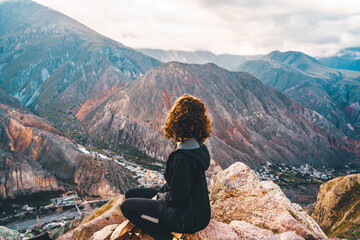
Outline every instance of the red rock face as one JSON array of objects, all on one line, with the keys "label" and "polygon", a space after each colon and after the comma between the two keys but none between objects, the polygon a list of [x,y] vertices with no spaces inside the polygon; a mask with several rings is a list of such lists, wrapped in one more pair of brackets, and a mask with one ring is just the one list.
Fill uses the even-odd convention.
[{"label": "red rock face", "polygon": [[268,161],[276,164],[285,163],[297,165],[308,163],[317,167],[328,166],[334,166],[344,164],[344,159],[351,160],[359,157],[359,149],[354,142],[349,142],[341,132],[320,115],[313,111],[303,107],[279,92],[263,84],[249,74],[229,71],[220,68],[213,64],[195,65],[176,63],[168,63],[152,70],[135,82],[125,90],[121,90],[96,104],[92,103],[93,110],[86,109],[87,115],[80,118],[87,127],[90,139],[99,139],[112,143],[126,143],[134,146],[156,158],[163,159],[169,152],[163,152],[171,148],[171,143],[167,141],[161,136],[164,121],[172,105],[176,99],[184,94],[191,94],[203,100],[207,106],[209,115],[213,123],[213,135],[208,141],[214,160],[224,168],[237,161],[242,161],[251,166],[256,167]]},{"label": "red rock face", "polygon": [[11,198],[40,191],[52,191],[64,188],[62,183],[66,182],[68,186],[73,185],[72,188],[77,190],[85,195],[108,197],[113,197],[123,192],[130,187],[135,187],[137,183],[126,169],[111,160],[107,160],[95,159],[90,156],[85,156],[78,151],[69,139],[65,137],[45,120],[31,114],[18,102],[12,97],[0,91],[0,171],[1,175],[0,182],[0,199],[4,199]]}]

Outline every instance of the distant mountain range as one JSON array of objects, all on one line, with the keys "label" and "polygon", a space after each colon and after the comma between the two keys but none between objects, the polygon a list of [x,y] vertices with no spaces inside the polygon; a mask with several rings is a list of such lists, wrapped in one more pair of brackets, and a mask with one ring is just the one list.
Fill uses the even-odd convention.
[{"label": "distant mountain range", "polygon": [[275,51],[258,60],[248,61],[240,65],[236,70],[248,72],[256,77],[263,82],[279,90],[299,103],[308,108],[316,111],[322,115],[348,136],[354,139],[360,140],[360,71],[341,70],[329,68],[313,58],[300,52],[283,52]]},{"label": "distant mountain range", "polygon": [[225,54],[215,55],[214,53],[207,51],[179,51],[171,50],[149,49],[136,49],[139,51],[147,55],[159,60],[163,62],[169,62],[174,61],[186,63],[196,64],[200,64],[213,63],[219,66],[228,70],[232,70],[239,65],[244,62],[250,60],[260,59],[264,55],[237,55]]},{"label": "distant mountain range", "polygon": [[351,48],[347,48],[343,49],[333,56],[321,58],[318,59],[320,62],[329,67],[337,69],[344,69],[351,70],[360,71],[360,48],[358,47],[355,47]]}]

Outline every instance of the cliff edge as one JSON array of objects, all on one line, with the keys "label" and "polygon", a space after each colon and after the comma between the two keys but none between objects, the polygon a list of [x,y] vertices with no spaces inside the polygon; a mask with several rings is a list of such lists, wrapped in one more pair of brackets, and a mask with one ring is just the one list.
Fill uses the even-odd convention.
[{"label": "cliff edge", "polygon": [[[326,239],[327,237],[320,227],[299,205],[291,203],[277,185],[270,181],[260,181],[254,172],[243,163],[238,162],[232,165],[227,169],[213,176],[209,187],[210,193],[210,201],[212,209],[212,218],[208,226],[203,230],[191,235],[185,235],[184,239],[196,239],[200,240],[211,239],[284,239]],[[94,240],[117,239],[126,239],[129,225],[125,222],[120,210],[120,206],[123,200],[123,196],[119,196],[108,203],[96,212],[85,222],[75,229],[61,236],[58,240],[77,239],[90,239]],[[138,239],[153,239],[146,234],[140,232]]]}]

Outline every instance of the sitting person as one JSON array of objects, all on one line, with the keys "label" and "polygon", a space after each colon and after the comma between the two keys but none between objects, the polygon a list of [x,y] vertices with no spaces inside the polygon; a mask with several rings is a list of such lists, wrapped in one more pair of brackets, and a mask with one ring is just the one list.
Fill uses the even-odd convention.
[{"label": "sitting person", "polygon": [[[211,213],[205,172],[208,168],[210,164],[210,157],[207,147],[202,143],[210,136],[211,130],[211,123],[206,113],[206,107],[203,102],[199,99],[189,95],[184,95],[176,101],[167,118],[164,129],[164,134],[166,138],[175,140],[177,144],[175,151],[170,154],[167,161],[164,176],[166,182],[162,187],[140,188],[136,188],[128,190],[125,195],[126,200],[122,203],[121,208],[123,215],[138,227],[156,239],[173,239],[171,232],[192,234],[205,228],[210,221]],[[157,196],[157,200],[153,200],[154,196]]]}]

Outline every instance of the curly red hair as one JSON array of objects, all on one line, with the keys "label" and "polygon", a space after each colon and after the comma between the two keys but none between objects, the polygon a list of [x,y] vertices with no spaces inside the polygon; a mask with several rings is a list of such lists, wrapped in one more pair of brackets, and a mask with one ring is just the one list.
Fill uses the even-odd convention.
[{"label": "curly red hair", "polygon": [[182,142],[187,139],[193,137],[200,143],[204,142],[210,135],[212,131],[211,127],[212,125],[208,116],[206,113],[207,108],[203,102],[199,99],[190,95],[184,95],[178,99],[177,99],[166,120],[164,128],[164,136],[169,139],[173,139],[177,142]]}]

